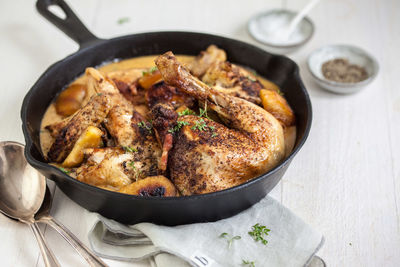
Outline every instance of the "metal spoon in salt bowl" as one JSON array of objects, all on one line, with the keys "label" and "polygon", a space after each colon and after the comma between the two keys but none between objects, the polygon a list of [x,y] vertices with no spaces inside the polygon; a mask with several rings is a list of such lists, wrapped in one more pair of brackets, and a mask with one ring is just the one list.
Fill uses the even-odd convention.
[{"label": "metal spoon in salt bowl", "polygon": [[46,178],[35,169],[28,164],[24,156],[24,145],[15,142],[8,141],[4,142],[0,142],[0,211],[10,217],[30,225],[33,232],[38,240],[44,261],[46,266],[60,266],[60,265],[48,247],[40,230],[36,223],[41,222],[46,223],[52,227],[88,262],[90,266],[97,267],[105,267],[107,266],[100,258],[95,255],[76,237],[64,226],[49,215],[51,203],[51,195],[46,185]]},{"label": "metal spoon in salt bowl", "polygon": [[266,46],[266,48],[272,52],[279,53],[289,53],[294,51],[310,40],[314,32],[314,25],[310,19],[306,16],[311,10],[320,0],[311,0],[299,13],[284,9],[274,9],[257,15],[251,19],[248,24],[248,32],[254,39]]}]

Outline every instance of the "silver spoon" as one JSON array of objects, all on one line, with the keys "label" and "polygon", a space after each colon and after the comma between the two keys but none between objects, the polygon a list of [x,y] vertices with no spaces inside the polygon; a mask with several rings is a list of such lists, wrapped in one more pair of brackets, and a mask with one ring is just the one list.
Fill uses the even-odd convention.
[{"label": "silver spoon", "polygon": [[289,23],[275,32],[275,35],[282,40],[283,40],[287,41],[293,33],[296,28],[300,22],[315,6],[321,0],[311,0],[307,5],[303,7],[303,8],[300,12],[299,11],[295,17],[291,19]]},{"label": "silver spoon", "polygon": [[39,173],[26,162],[24,155],[24,146],[15,142],[0,142],[0,211],[7,216],[29,225],[35,236],[38,242],[45,265],[49,267],[56,267],[60,266],[56,258],[49,248],[34,218],[34,214],[39,210],[44,198],[46,187],[46,182],[43,176]]},{"label": "silver spoon", "polygon": [[[100,258],[95,255],[76,237],[64,226],[49,215],[52,200],[50,192],[47,187],[45,177],[27,163],[23,153],[24,145],[14,142],[0,142],[0,211],[13,218],[23,218],[23,222],[27,222],[25,214],[28,206],[29,210],[29,223],[38,229],[36,222],[41,222],[46,223],[53,227],[64,239],[68,241],[85,260],[93,267],[108,267]],[[53,255],[53,262],[45,260],[46,266],[59,266]],[[46,252],[49,258],[52,254],[47,247],[47,251],[41,251]],[[46,244],[42,235],[41,235],[42,244]]]},{"label": "silver spoon", "polygon": [[43,203],[40,209],[35,216],[36,221],[39,222],[46,223],[57,231],[77,252],[88,262],[90,266],[97,267],[106,267],[107,265],[98,257],[89,250],[78,238],[63,225],[52,217],[49,213],[51,207],[52,201],[52,197],[49,189],[46,186],[46,192]]}]

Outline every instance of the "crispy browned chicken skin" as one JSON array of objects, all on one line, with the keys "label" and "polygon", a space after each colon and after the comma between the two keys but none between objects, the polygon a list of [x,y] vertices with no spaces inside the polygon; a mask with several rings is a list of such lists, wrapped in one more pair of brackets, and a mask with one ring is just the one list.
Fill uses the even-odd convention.
[{"label": "crispy browned chicken skin", "polygon": [[178,133],[169,156],[169,162],[171,179],[183,195],[199,194],[218,191],[238,185],[269,170],[282,160],[284,153],[284,140],[282,126],[272,115],[259,106],[240,98],[224,94],[208,86],[190,74],[176,59],[172,52],[168,52],[156,58],[156,64],[162,75],[165,82],[172,86],[176,86],[184,92],[196,98],[202,102],[207,102],[209,108],[215,111],[226,121],[230,128],[205,118],[191,115],[182,116],[178,119],[186,122]]}]

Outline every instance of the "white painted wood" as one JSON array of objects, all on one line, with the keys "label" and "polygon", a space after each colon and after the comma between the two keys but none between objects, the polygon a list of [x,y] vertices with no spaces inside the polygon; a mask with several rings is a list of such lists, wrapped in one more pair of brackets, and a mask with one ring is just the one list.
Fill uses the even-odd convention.
[{"label": "white painted wood", "polygon": [[[319,254],[330,266],[400,266],[400,153],[400,92],[397,85],[399,79],[400,37],[399,1],[349,0],[323,0],[309,15],[316,25],[316,32],[312,40],[301,49],[289,56],[299,63],[302,76],[311,96],[314,110],[314,119],[311,134],[305,146],[295,159],[281,183],[273,190],[272,195],[326,236],[326,242]],[[167,1],[157,0],[149,1],[139,0],[89,1],[67,0],[71,6],[94,33],[100,37],[107,38],[137,32],[164,30],[185,30],[215,33],[246,41],[262,47],[249,37],[246,31],[247,20],[254,14],[270,8],[278,8],[284,5],[291,9],[298,10],[308,1],[262,0],[239,1],[217,0],[194,1],[174,0]],[[35,10],[33,1],[0,1],[0,71],[3,84],[3,95],[0,99],[0,140],[14,140],[23,142],[19,110],[25,93],[45,69],[51,64],[76,50],[77,46],[62,33],[43,19]],[[360,46],[376,56],[381,66],[379,76],[367,89],[355,95],[345,96],[334,95],[320,89],[312,81],[305,64],[307,56],[314,49],[329,43],[347,43]],[[36,243],[28,227],[0,216],[1,256],[1,266],[43,266]],[[52,214],[86,243],[88,226],[84,223],[86,212],[68,198],[56,188]],[[77,254],[52,230],[46,229],[46,237],[63,266],[86,266]],[[112,266],[149,266],[148,263],[129,263],[106,261]],[[121,25],[116,22],[120,17],[130,17],[130,22]]]}]

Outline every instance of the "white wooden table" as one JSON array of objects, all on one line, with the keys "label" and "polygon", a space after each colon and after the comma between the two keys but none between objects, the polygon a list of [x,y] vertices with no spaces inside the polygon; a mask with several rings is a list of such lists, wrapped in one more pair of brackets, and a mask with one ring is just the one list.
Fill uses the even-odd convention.
[{"label": "white wooden table", "polygon": [[[400,266],[400,91],[399,87],[400,65],[400,1],[346,0],[324,0],[309,15],[316,25],[315,35],[305,47],[289,56],[300,65],[301,73],[312,100],[314,112],[312,130],[306,144],[297,156],[280,184],[273,190],[272,195],[326,236],[326,242],[319,254],[329,266]],[[97,0],[69,0],[68,2],[88,27],[99,37],[108,38],[131,33],[159,30],[184,30],[214,33],[246,41],[258,45],[246,33],[246,24],[249,18],[260,11],[285,6],[297,10],[307,1],[261,0],[236,1],[222,0],[190,1],[182,0],[161,1]],[[38,14],[35,9],[33,0],[1,0],[0,5],[0,69],[2,93],[0,100],[0,140],[13,140],[24,142],[21,128],[20,107],[25,94],[35,81],[49,65],[75,51],[78,47],[72,41]],[[344,96],[331,94],[320,89],[311,80],[305,63],[308,53],[321,46],[333,43],[347,43],[363,47],[378,59],[381,68],[378,77],[366,90],[354,95]],[[44,266],[36,242],[28,227],[0,216],[0,266]],[[59,190],[53,187],[55,196],[52,214],[86,243],[88,227],[84,222],[86,211],[71,201]],[[79,257],[54,231],[47,229],[45,235],[63,266],[86,266]],[[148,266],[147,262],[132,264],[105,260],[112,266]],[[116,22],[120,17],[130,17],[130,22],[121,25]]]}]

